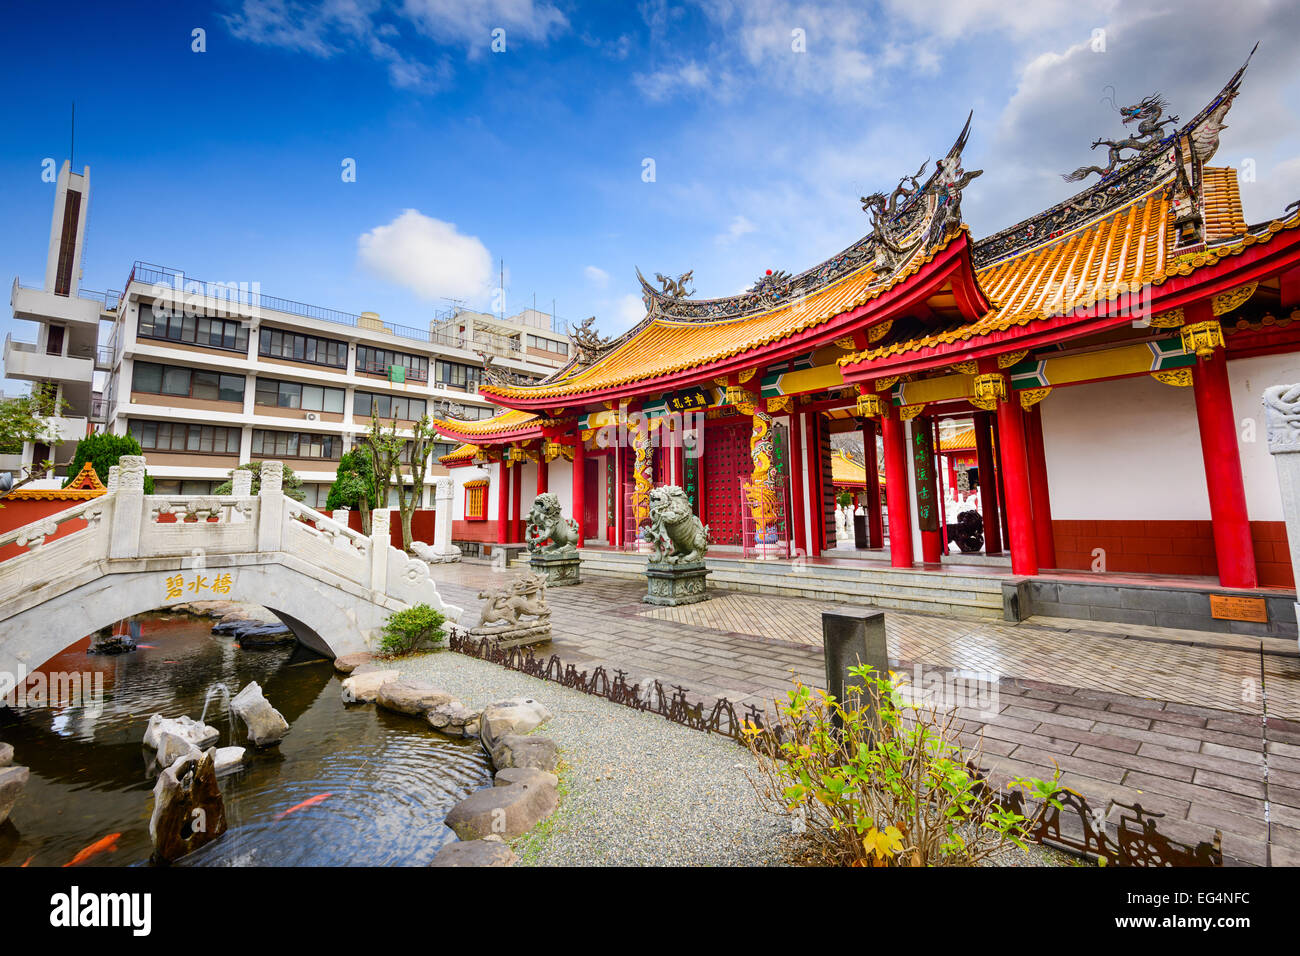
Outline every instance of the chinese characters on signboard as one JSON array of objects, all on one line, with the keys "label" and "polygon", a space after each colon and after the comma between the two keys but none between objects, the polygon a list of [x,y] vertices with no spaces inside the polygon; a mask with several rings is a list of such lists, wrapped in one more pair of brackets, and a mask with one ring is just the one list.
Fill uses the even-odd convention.
[{"label": "chinese characters on signboard", "polygon": [[916,504],[918,526],[921,531],[932,532],[939,530],[939,519],[933,456],[933,444],[931,438],[931,429],[927,419],[920,419],[913,423],[912,436],[912,447],[915,482]]},{"label": "chinese characters on signboard", "polygon": [[231,593],[233,581],[231,573],[209,574],[195,572],[189,575],[181,573],[167,577],[165,581],[165,600],[169,601],[184,597],[187,593],[192,596],[200,596],[205,593],[221,595],[227,595]]}]

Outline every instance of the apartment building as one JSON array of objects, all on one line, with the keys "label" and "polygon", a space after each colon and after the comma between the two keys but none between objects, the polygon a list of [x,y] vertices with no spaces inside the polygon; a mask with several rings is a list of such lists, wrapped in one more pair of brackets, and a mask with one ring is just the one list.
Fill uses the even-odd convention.
[{"label": "apartment building", "polygon": [[[542,377],[568,360],[568,335],[553,331],[550,316],[530,310],[509,318],[455,309],[433,317],[424,327],[393,324],[373,312],[351,313],[266,295],[258,282],[214,282],[150,263],[135,261],[121,292],[91,293],[79,289],[90,170],[76,175],[65,162],[57,184],[46,279],[39,290],[14,283],[11,299],[15,317],[37,323],[34,342],[5,342],[5,376],[56,385],[68,405],[55,448],[25,447],[22,462],[69,459],[73,442],[93,429],[133,435],[141,442],[158,493],[208,494],[239,464],[268,459],[284,460],[303,481],[308,505],[323,507],[341,455],[367,430],[372,414],[406,428],[425,414],[474,420],[493,416],[500,409],[476,395],[486,364],[529,378]],[[435,446],[423,499],[431,507],[433,479],[446,471],[435,460],[456,443]]]}]

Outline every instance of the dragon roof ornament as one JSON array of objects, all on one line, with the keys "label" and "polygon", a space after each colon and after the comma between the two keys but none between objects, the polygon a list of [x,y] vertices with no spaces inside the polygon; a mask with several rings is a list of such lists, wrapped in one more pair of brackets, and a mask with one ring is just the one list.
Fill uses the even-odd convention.
[{"label": "dragon roof ornament", "polygon": [[840,278],[867,266],[875,266],[882,283],[918,250],[928,249],[948,236],[960,223],[960,190],[983,171],[967,172],[961,168],[960,156],[970,134],[971,115],[947,155],[938,162],[924,185],[920,181],[929,160],[912,176],[905,177],[887,199],[881,192],[862,200],[874,223],[872,232],[829,259],[793,277],[781,270],[770,271],[742,294],[723,298],[697,299],[683,285],[694,276],[690,271],[674,282],[657,273],[661,287],[657,289],[637,270],[649,321],[657,317],[681,321],[721,321],[759,313],[816,292]]},{"label": "dragon roof ornament", "polygon": [[[1159,131],[1172,120],[1161,115],[1166,104],[1158,95],[1119,110],[1127,122],[1137,121],[1142,135],[1119,141],[1097,141],[1096,145],[1108,145],[1109,167],[1082,167],[1065,176],[1068,182],[1085,178],[1095,171],[1103,176],[1098,182],[1051,208],[976,242],[972,255],[977,268],[983,268],[1116,209],[1153,188],[1176,178],[1181,155],[1193,157],[1197,167],[1209,161],[1217,150],[1224,119],[1239,90],[1245,72],[1258,44],[1213,100],[1181,127],[1163,136]],[[1120,158],[1124,149],[1138,149],[1137,154],[1127,159]]]}]

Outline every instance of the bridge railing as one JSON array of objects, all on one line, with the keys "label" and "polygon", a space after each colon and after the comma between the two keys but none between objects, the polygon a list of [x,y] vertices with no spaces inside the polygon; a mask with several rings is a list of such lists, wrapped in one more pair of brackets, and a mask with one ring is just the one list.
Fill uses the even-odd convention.
[{"label": "bridge railing", "polygon": [[[0,606],[28,590],[66,580],[71,587],[98,563],[108,574],[115,562],[155,558],[193,559],[195,568],[203,568],[208,556],[277,553],[280,561],[297,565],[302,572],[336,585],[347,582],[372,593],[370,599],[386,605],[388,599],[409,605],[423,602],[444,608],[426,564],[390,544],[390,511],[379,508],[372,513],[372,534],[367,536],[282,494],[283,463],[268,460],[261,465],[259,493],[252,495],[252,472],[236,470],[230,496],[144,495],[145,458],[125,455],[110,471],[105,495],[1,535],[0,550],[12,544],[19,553],[0,561]],[[439,510],[450,512],[450,488],[439,487]]]}]

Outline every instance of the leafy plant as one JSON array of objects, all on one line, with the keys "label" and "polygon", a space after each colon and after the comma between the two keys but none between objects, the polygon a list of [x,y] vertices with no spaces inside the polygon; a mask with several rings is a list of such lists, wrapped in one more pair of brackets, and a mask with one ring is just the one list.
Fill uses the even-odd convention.
[{"label": "leafy plant", "polygon": [[745,742],[758,761],[759,773],[753,781],[760,800],[770,809],[793,814],[804,849],[820,863],[857,866],[924,866],[973,865],[1012,844],[1025,850],[1029,832],[1049,806],[1061,807],[1055,796],[1057,780],[1015,779],[1009,785],[1039,800],[1033,819],[1003,808],[996,792],[971,770],[981,755],[962,750],[955,713],[905,703],[899,685],[868,667],[854,667],[849,673],[860,682],[846,687],[843,702],[797,682],[778,709],[783,737],[751,726],[745,730]]},{"label": "leafy plant", "polygon": [[836,497],[837,501],[840,506],[849,507],[852,503],[852,495],[846,491],[842,491],[837,493]]},{"label": "leafy plant", "polygon": [[410,426],[410,437],[400,433],[396,419],[385,424],[372,414],[370,428],[364,439],[373,454],[377,499],[387,503],[390,484],[396,490],[404,548],[409,552],[412,542],[412,519],[422,496],[433,442],[437,437],[437,432],[428,414]]},{"label": "leafy plant", "polygon": [[[110,467],[118,464],[121,456],[142,456],[143,452],[137,439],[131,434],[118,435],[110,433],[98,433],[84,437],[78,442],[68,470],[68,479],[63,483],[65,487],[75,479],[87,461],[91,463],[101,483],[107,484]],[[146,473],[144,480],[144,494],[154,494],[154,479]]]},{"label": "leafy plant", "polygon": [[[53,445],[59,442],[60,431],[56,419],[63,415],[67,407],[67,402],[58,397],[58,387],[48,383],[35,383],[28,394],[0,400],[0,454],[21,454],[25,442]],[[57,465],[51,460],[41,460],[24,467],[0,494],[0,499],[31,481],[45,477]]]},{"label": "leafy plant", "polygon": [[446,616],[426,604],[422,603],[404,610],[395,612],[388,616],[382,629],[381,654],[389,657],[405,655],[426,646],[435,646],[442,643],[446,635],[443,626]]},{"label": "leafy plant", "polygon": [[334,482],[331,486],[325,507],[327,511],[343,508],[359,510],[361,515],[362,533],[370,535],[371,510],[378,507],[378,495],[373,455],[368,444],[359,444],[341,457]]},{"label": "leafy plant", "polygon": [[[301,490],[302,479],[286,464],[283,468],[282,481],[282,489],[284,494],[293,499],[302,502],[305,498],[305,493]],[[262,461],[248,463],[238,466],[237,470],[250,471],[253,475],[251,494],[256,495],[260,493],[260,482]],[[221,496],[233,494],[233,478],[235,470],[231,470],[228,479],[216,488],[212,494]]]}]

